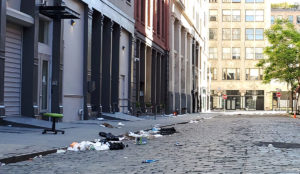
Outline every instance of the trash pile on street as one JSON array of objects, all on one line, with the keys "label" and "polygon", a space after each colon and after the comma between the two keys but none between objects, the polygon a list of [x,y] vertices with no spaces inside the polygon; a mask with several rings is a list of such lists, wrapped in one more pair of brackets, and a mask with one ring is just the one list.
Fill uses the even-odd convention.
[{"label": "trash pile on street", "polygon": [[[176,131],[174,127],[166,128],[160,128],[156,126],[151,129],[152,130],[146,131],[142,130],[137,133],[130,132],[125,135],[125,137],[122,137],[116,136],[110,133],[100,132],[99,131],[99,136],[103,138],[92,141],[73,142],[67,149],[69,151],[83,151],[94,150],[98,151],[109,150],[119,150],[123,149],[129,145],[124,146],[126,145],[121,141],[125,139],[131,140],[135,140],[135,144],[140,145],[144,145],[148,143],[148,139],[158,138],[163,136],[164,135],[170,135],[176,133]],[[58,150],[57,149],[57,153],[65,153],[66,151],[62,149]],[[123,123],[119,123],[120,127]]]}]

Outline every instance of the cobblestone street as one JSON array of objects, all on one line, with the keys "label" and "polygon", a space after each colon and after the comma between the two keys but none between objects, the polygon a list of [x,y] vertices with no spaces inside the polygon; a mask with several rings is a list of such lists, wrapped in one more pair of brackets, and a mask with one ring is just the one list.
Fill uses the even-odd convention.
[{"label": "cobblestone street", "polygon": [[[237,173],[279,173],[300,174],[300,120],[281,116],[264,116],[260,115],[252,116],[230,115],[220,115],[211,119],[204,119],[197,123],[177,124],[175,127],[178,133],[168,136],[149,140],[147,145],[135,145],[133,141],[124,141],[129,147],[123,150],[113,151],[102,151],[68,152],[64,154],[53,154],[40,158],[14,164],[10,164],[0,167],[0,174],[7,174],[29,173],[36,174],[76,174],[99,173],[189,173],[228,173],[232,174]],[[159,161],[150,163],[141,163],[147,159],[155,159]],[[175,146],[176,142],[183,146]]]}]

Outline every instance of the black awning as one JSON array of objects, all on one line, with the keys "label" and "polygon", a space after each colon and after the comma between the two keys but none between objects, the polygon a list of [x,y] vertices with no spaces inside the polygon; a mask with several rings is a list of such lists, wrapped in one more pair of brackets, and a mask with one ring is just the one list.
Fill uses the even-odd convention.
[{"label": "black awning", "polygon": [[44,15],[53,19],[79,19],[80,14],[76,12],[68,7],[64,6],[40,6],[39,9],[40,13]]}]

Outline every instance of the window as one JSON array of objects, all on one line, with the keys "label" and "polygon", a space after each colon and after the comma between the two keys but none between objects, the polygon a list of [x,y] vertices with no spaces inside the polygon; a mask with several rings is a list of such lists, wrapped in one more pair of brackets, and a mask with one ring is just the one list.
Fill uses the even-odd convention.
[{"label": "window", "polygon": [[263,49],[262,47],[259,47],[255,48],[246,48],[246,59],[255,59],[253,58],[258,59],[262,59],[264,58]]},{"label": "window", "polygon": [[232,10],[232,21],[235,22],[239,22],[241,19],[240,10]]},{"label": "window", "polygon": [[255,21],[259,22],[263,22],[264,20],[264,10],[256,10],[255,13]]},{"label": "window", "polygon": [[246,80],[262,80],[263,78],[263,73],[262,69],[255,69],[249,68],[247,69],[246,70],[246,74],[245,72],[246,76]]},{"label": "window", "polygon": [[217,21],[217,12],[219,11],[215,10],[210,10],[209,13],[210,17],[209,20],[212,21]]},{"label": "window", "polygon": [[246,40],[254,40],[254,29],[253,28],[251,29],[246,29]]},{"label": "window", "polygon": [[222,15],[223,22],[230,22],[231,20],[231,10],[223,10],[222,13],[223,17]]},{"label": "window", "polygon": [[290,23],[293,23],[293,16],[288,16],[288,19]]},{"label": "window", "polygon": [[222,48],[222,54],[223,52],[222,58],[225,59],[231,59],[231,50],[230,49],[232,48]]},{"label": "window", "polygon": [[271,24],[274,24],[275,18],[274,16],[271,16]]},{"label": "window", "polygon": [[209,3],[217,3],[217,0],[209,0]]},{"label": "window", "polygon": [[211,81],[212,80],[217,80],[217,68],[210,68]]},{"label": "window", "polygon": [[224,68],[223,71],[223,75],[222,80],[240,80],[240,69],[234,69]]},{"label": "window", "polygon": [[240,48],[232,48],[232,59],[236,60],[234,59],[240,59]]},{"label": "window", "polygon": [[240,3],[242,1],[240,0],[232,0],[232,3]]},{"label": "window", "polygon": [[297,24],[300,24],[300,16],[297,16]]},{"label": "window", "polygon": [[278,19],[282,20],[283,18],[284,17],[280,15],[276,17],[278,18],[276,19]]},{"label": "window", "polygon": [[41,43],[48,44],[48,40],[49,28],[49,23],[50,22],[39,19],[39,36],[38,41]]},{"label": "window", "polygon": [[223,3],[230,3],[232,1],[230,0],[222,0]]},{"label": "window", "polygon": [[246,52],[245,50],[246,54],[246,56],[245,54],[246,59],[254,59],[254,48],[246,48]]},{"label": "window", "polygon": [[254,21],[254,10],[246,10],[246,22],[249,22]]},{"label": "window", "polygon": [[254,3],[254,1],[257,3],[263,3],[265,1],[263,0],[246,0],[246,3]]},{"label": "window", "polygon": [[259,47],[261,48],[255,48],[255,59],[263,59],[264,57],[263,52],[263,48]]},{"label": "window", "polygon": [[255,40],[263,40],[263,35],[264,29],[255,29]]},{"label": "window", "polygon": [[222,31],[223,40],[230,40],[231,38],[231,29],[225,28],[223,28]]},{"label": "window", "polygon": [[141,15],[141,21],[143,25],[145,22],[145,1],[140,1],[141,3],[141,7],[140,11]]},{"label": "window", "polygon": [[232,31],[232,40],[240,40],[240,38],[241,32],[239,28],[233,28]]},{"label": "window", "polygon": [[217,48],[213,47],[210,47],[209,50],[209,58],[212,59],[217,59]]},{"label": "window", "polygon": [[217,29],[213,28],[212,28],[210,29],[209,30],[209,39],[212,40],[217,40]]}]

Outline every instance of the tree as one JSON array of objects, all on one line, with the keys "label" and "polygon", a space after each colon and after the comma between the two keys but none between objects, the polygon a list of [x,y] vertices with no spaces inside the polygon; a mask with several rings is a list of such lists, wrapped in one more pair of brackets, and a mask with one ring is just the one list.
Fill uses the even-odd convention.
[{"label": "tree", "polygon": [[[270,44],[270,45],[265,48],[264,53],[268,58],[260,60],[257,66],[264,69],[263,82],[268,84],[272,80],[278,80],[282,82],[286,82],[291,92],[291,96],[293,100],[293,95],[295,88],[295,83],[297,83],[296,86],[300,86],[300,66],[299,68],[300,60],[299,61],[300,54],[300,34],[295,28],[293,24],[286,19],[283,20],[277,19],[272,27],[264,32]],[[293,111],[293,104],[292,109]]]}]

